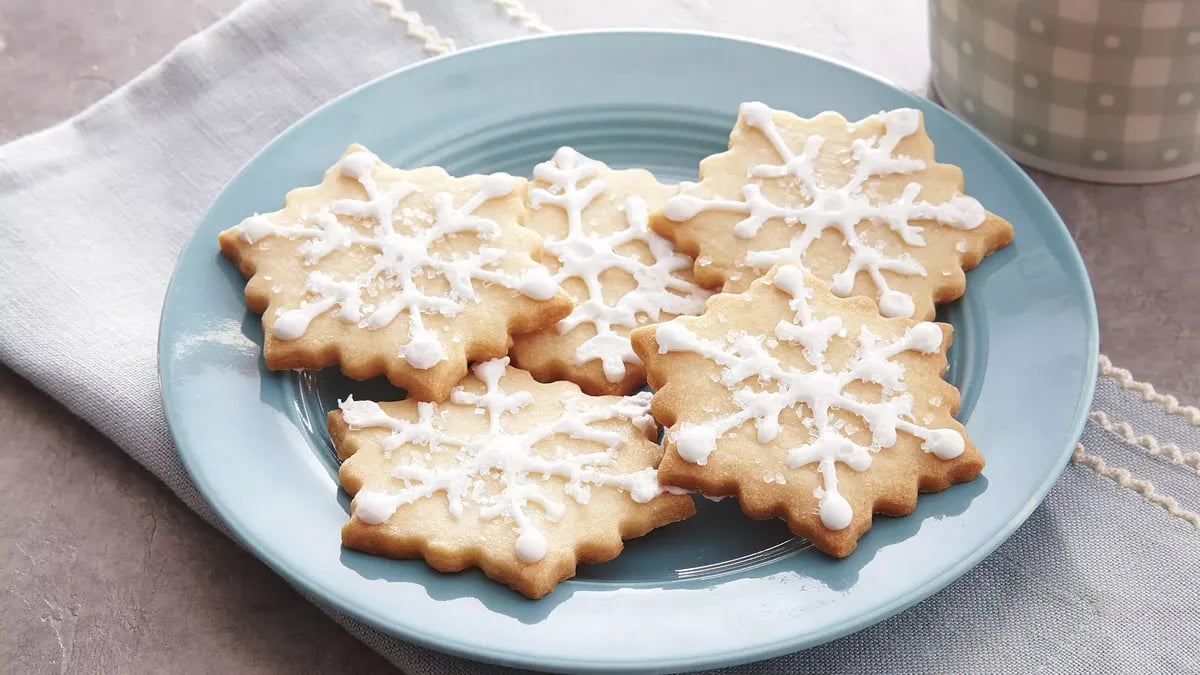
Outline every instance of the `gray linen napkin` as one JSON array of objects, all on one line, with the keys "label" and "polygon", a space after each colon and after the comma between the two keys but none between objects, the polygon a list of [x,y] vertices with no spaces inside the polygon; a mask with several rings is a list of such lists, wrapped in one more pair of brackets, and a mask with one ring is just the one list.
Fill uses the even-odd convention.
[{"label": "gray linen napkin", "polygon": [[[184,43],[151,70],[72,120],[0,148],[0,359],[106,434],[217,528],[223,528],[184,472],[163,422],[155,365],[156,330],[163,292],[178,252],[218,190],[254,152],[300,116],[352,86],[428,55],[547,28],[541,19],[513,0],[383,0],[351,2],[252,0],[229,17]],[[1183,672],[1200,670],[1200,649],[1191,632],[1200,622],[1200,591],[1188,580],[1200,566],[1200,453],[1200,411],[1172,403],[1110,367],[1098,381],[1096,407],[1074,462],[1043,504],[1009,542],[957,583],[911,610],[868,630],[808,651],[744,667],[739,672]],[[347,629],[404,670],[422,673],[477,673],[480,666],[393,639],[327,609]],[[690,20],[715,16],[704,3],[683,3]],[[588,16],[550,4],[546,9],[580,26]],[[648,3],[670,26],[677,8],[665,1]],[[854,59],[854,48],[830,42],[824,51]],[[915,81],[910,59],[895,79]]]}]

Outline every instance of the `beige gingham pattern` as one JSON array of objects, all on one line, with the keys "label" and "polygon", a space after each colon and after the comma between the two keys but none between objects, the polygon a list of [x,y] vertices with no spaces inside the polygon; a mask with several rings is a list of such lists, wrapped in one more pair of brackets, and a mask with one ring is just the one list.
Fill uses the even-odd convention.
[{"label": "beige gingham pattern", "polygon": [[930,0],[933,83],[944,104],[1018,156],[1079,169],[1101,180],[1106,173],[1123,174],[1133,180],[1178,177],[1200,168],[1200,0]]}]

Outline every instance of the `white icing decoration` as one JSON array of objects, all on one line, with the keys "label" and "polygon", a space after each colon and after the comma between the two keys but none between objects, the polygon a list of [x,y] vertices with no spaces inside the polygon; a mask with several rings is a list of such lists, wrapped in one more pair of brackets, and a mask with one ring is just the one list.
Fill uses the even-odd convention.
[{"label": "white icing decoration", "polygon": [[[966,447],[962,435],[952,429],[930,429],[913,422],[913,397],[905,391],[905,366],[891,359],[906,350],[935,354],[944,339],[940,327],[930,322],[917,323],[896,339],[882,341],[863,325],[856,339],[858,351],[836,372],[825,359],[831,337],[845,333],[839,316],[816,318],[809,304],[812,290],[806,287],[802,268],[783,264],[776,272],[772,284],[791,297],[789,304],[794,316],[775,325],[774,339],[801,347],[812,370],[804,371],[784,364],[769,350],[769,338],[732,331],[725,341],[702,339],[676,320],[659,325],[656,336],[660,352],[694,352],[724,368],[716,381],[729,389],[736,411],[701,422],[683,422],[669,432],[680,457],[692,463],[705,464],[721,436],[753,420],[759,443],[771,443],[780,432],[780,415],[791,409],[811,435],[805,444],[788,449],[785,464],[794,469],[816,461],[824,487],[816,489],[820,518],[825,526],[836,531],[848,526],[853,516],[849,502],[839,493],[835,465],[840,462],[860,472],[872,465],[872,453],[895,445],[898,430],[921,439],[923,449],[946,461],[960,455]],[[853,441],[853,428],[829,417],[834,409],[862,418],[873,438],[870,447]],[[878,384],[882,393],[880,402],[861,401],[843,390],[855,380]],[[808,417],[797,408],[803,405]]]},{"label": "white icing decoration", "polygon": [[[377,251],[370,268],[350,278],[337,278],[321,270],[309,271],[305,290],[307,297],[298,306],[280,313],[271,332],[279,340],[293,340],[303,336],[314,319],[336,307],[338,319],[372,331],[387,327],[403,311],[409,322],[409,341],[397,351],[413,368],[428,369],[447,358],[443,343],[422,319],[422,314],[458,315],[467,301],[480,302],[473,283],[498,284],[540,301],[553,297],[558,287],[542,266],[531,266],[518,276],[494,267],[506,257],[505,251],[483,244],[499,235],[499,224],[474,212],[487,201],[508,195],[518,186],[517,179],[502,173],[483,177],[478,192],[456,208],[448,191],[433,195],[434,211],[398,206],[421,188],[404,180],[381,186],[372,173],[379,159],[368,151],[357,151],[344,156],[335,167],[344,175],[358,180],[368,199],[338,199],[315,213],[289,225],[275,225],[262,215],[251,216],[236,227],[249,245],[271,235],[306,239],[298,249],[305,265],[315,265],[332,252],[358,246]],[[480,240],[479,248],[466,254],[442,254],[433,249],[435,244],[464,232]],[[426,292],[416,284],[418,278],[444,277],[450,288],[443,294]],[[376,220],[370,231],[340,222],[338,216]],[[411,231],[397,231],[397,220]]]},{"label": "white icing decoration", "polygon": [[[586,299],[581,298],[570,315],[558,322],[557,331],[562,336],[582,323],[592,323],[597,334],[577,347],[574,361],[578,366],[593,360],[601,360],[606,380],[619,383],[625,376],[627,364],[640,364],[627,336],[615,332],[613,326],[631,329],[637,327],[639,316],[658,322],[661,312],[677,315],[699,313],[711,292],[677,276],[678,272],[690,269],[692,261],[686,256],[675,252],[670,241],[648,230],[648,215],[645,200],[635,196],[627,198],[621,207],[627,224],[625,229],[609,234],[596,234],[585,231],[583,212],[607,187],[598,175],[605,166],[568,147],[561,147],[551,161],[538,164],[534,170],[534,177],[549,184],[550,189],[538,187],[530,190],[530,204],[535,210],[549,203],[565,211],[568,229],[564,238],[546,238],[544,251],[557,258],[561,266],[553,280],[560,284],[573,277],[582,281],[587,291]],[[613,305],[605,301],[600,276],[609,269],[618,269],[630,275],[637,284]],[[648,265],[633,255],[622,253],[618,249],[633,242],[644,242],[654,261]]]},{"label": "white icing decoration", "polygon": [[[846,269],[833,275],[829,285],[834,294],[845,298],[852,292],[857,274],[865,270],[879,290],[879,308],[885,316],[912,317],[915,307],[910,295],[891,289],[882,271],[909,276],[927,274],[919,262],[905,252],[893,257],[882,251],[882,245],[865,241],[855,229],[861,221],[883,222],[909,246],[924,247],[923,227],[910,224],[914,220],[933,220],[945,226],[969,231],[983,223],[986,213],[979,201],[959,193],[940,205],[918,200],[922,186],[916,182],[908,183],[898,198],[874,204],[869,190],[863,189],[869,179],[896,174],[906,174],[926,168],[923,160],[893,153],[901,140],[919,130],[920,112],[908,108],[879,113],[885,134],[869,139],[855,139],[850,150],[856,163],[853,174],[843,186],[824,185],[815,167],[825,140],[820,134],[808,135],[800,155],[792,150],[776,125],[773,110],[759,102],[742,103],[738,114],[745,125],[760,130],[783,163],[751,166],[746,177],[757,180],[742,187],[742,199],[702,199],[688,195],[674,196],[663,207],[664,216],[675,221],[686,221],[705,211],[723,211],[748,214],[734,226],[735,237],[752,240],[767,221],[779,218],[789,225],[802,227],[785,249],[750,251],[741,264],[762,271],[784,260],[802,265],[808,247],[830,228],[837,228],[851,254]],[[761,180],[783,178],[794,180],[806,204],[779,205],[772,202],[762,193]]]},{"label": "white icing decoration", "polygon": [[[635,503],[646,503],[663,493],[684,494],[682,490],[659,485],[655,468],[649,467],[629,473],[607,473],[627,439],[621,432],[594,427],[594,423],[617,419],[628,420],[644,433],[655,425],[649,413],[651,395],[646,391],[606,406],[582,406],[580,397],[565,398],[560,416],[527,432],[514,434],[505,429],[504,417],[533,404],[533,395],[527,391],[505,391],[500,385],[510,359],[506,357],[477,364],[472,369],[487,388],[481,395],[456,387],[450,398],[452,405],[473,407],[476,413],[487,417],[489,429],[484,435],[463,436],[442,421],[443,408],[434,403],[418,403],[418,421],[411,422],[388,415],[376,402],[348,399],[338,403],[345,420],[352,428],[387,428],[391,433],[381,441],[385,456],[406,445],[426,446],[428,453],[412,453],[394,468],[392,476],[404,484],[398,491],[363,489],[355,496],[356,516],[366,524],[379,524],[389,519],[399,507],[444,492],[453,518],[464,518],[467,502],[475,506],[482,521],[502,517],[512,521],[517,531],[516,552],[521,561],[533,563],[547,554],[547,541],[527,512],[529,504],[540,506],[548,521],[557,522],[564,512],[564,504],[547,494],[549,478],[564,478],[563,493],[580,504],[588,504],[592,486],[606,486],[628,493]],[[599,445],[598,450],[571,455],[558,445],[553,456],[535,449],[541,443],[558,436]],[[434,464],[449,453],[449,462]]]}]

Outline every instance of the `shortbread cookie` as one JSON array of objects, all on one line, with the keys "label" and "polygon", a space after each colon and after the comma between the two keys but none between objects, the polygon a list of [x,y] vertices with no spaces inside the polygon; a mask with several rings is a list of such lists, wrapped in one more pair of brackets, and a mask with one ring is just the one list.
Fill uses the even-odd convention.
[{"label": "shortbread cookie", "polygon": [[670,242],[647,229],[648,210],[659,208],[679,188],[661,184],[647,171],[638,169],[616,171],[565,146],[549,161],[537,165],[529,194],[530,210],[526,224],[545,238],[544,263],[577,304],[571,313],[554,327],[516,337],[509,353],[516,365],[531,372],[539,381],[570,380],[590,394],[628,394],[644,384],[644,371],[627,338],[632,328],[685,314],[698,314],[710,292],[692,283],[692,259],[674,251]]},{"label": "shortbread cookie", "polygon": [[477,565],[488,576],[536,599],[550,592],[557,583],[574,575],[577,562],[602,562],[616,557],[623,548],[622,540],[639,536],[657,527],[686,518],[695,512],[690,495],[660,486],[655,470],[663,451],[654,441],[658,430],[649,414],[649,393],[628,397],[590,397],[568,382],[541,384],[503,358],[477,364],[445,403],[345,401],[329,415],[329,430],[343,462],[340,473],[342,485],[353,497],[351,518],[342,531],[345,547],[397,558],[423,558],[435,569],[449,573]]},{"label": "shortbread cookie", "polygon": [[525,180],[502,174],[457,178],[436,167],[404,171],[391,168],[361,146],[352,146],[316,186],[289,191],[282,211],[251,217],[220,235],[221,250],[249,279],[245,292],[248,307],[263,314],[265,362],[270,369],[321,368],[339,363],[346,375],[361,380],[385,373],[391,382],[421,400],[443,400],[467,370],[467,363],[505,355],[510,334],[551,326],[569,312],[573,303],[535,258],[541,255],[541,238],[520,225],[525,213]]},{"label": "shortbread cookie", "polygon": [[736,495],[744,512],[756,518],[778,517],[821,550],[838,557],[847,556],[871,525],[872,513],[901,516],[914,510],[918,491],[933,492],[977,476],[984,460],[953,416],[960,400],[958,391],[941,379],[951,338],[950,325],[882,317],[868,298],[837,298],[818,280],[792,264],[782,264],[741,295],[723,294],[711,298],[702,317],[685,317],[633,331],[633,346],[646,364],[650,385],[658,390],[651,406],[656,420],[669,426],[659,478],[666,484],[702,491],[705,495]]},{"label": "shortbread cookie", "polygon": [[891,110],[854,123],[831,111],[807,120],[754,102],[742,104],[726,152],[708,157],[700,165],[701,181],[670,200],[651,218],[651,228],[673,240],[678,249],[696,258],[695,277],[699,284],[738,293],[775,264],[786,261],[801,263],[841,298],[859,294],[876,300],[884,316],[933,319],[935,304],[960,298],[966,288],[963,270],[976,266],[984,256],[1007,244],[1012,238],[1012,225],[987,211],[974,199],[962,194],[963,176],[957,167],[935,162],[933,144],[925,133],[921,113],[912,109]]}]

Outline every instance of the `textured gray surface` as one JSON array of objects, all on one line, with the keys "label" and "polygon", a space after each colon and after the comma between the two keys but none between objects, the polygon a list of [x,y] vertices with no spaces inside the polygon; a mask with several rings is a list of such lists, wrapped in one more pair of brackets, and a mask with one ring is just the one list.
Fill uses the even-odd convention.
[{"label": "textured gray surface", "polygon": [[[111,443],[6,368],[0,367],[0,634],[0,672],[26,673],[179,672],[388,672],[390,666],[308,603],[263,565],[193,514],[153,477]],[[82,109],[163,56],[171,47],[236,5],[238,0],[194,0],[176,3],[153,0],[108,0],[96,3],[67,0],[0,0],[0,142],[45,127]]]},{"label": "textured gray surface", "polygon": [[[259,563],[203,523],[115,447],[7,370],[0,373],[0,589],[0,670],[21,672],[182,671],[297,672],[347,668],[381,671],[385,663],[330,622]],[[1101,312],[1103,349],[1117,364],[1191,403],[1200,398],[1200,298],[1200,270],[1191,260],[1199,254],[1200,179],[1147,187],[1098,186],[1034,175],[1071,226],[1089,265],[1105,274],[1093,279]],[[235,5],[237,0],[193,0],[181,3],[127,0],[83,4],[64,0],[3,0],[0,4],[0,142],[49,125],[83,108],[166,53],[170,47]]]}]

